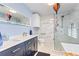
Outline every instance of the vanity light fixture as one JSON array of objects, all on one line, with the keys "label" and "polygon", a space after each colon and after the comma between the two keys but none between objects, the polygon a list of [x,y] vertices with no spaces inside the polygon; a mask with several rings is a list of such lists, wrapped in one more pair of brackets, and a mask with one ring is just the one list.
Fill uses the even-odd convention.
[{"label": "vanity light fixture", "polygon": [[60,4],[59,3],[55,3],[53,6],[53,8],[57,15],[57,13],[60,7]]},{"label": "vanity light fixture", "polygon": [[56,15],[60,7],[60,4],[59,3],[55,3],[51,2],[53,3],[48,3],[49,6],[53,6],[53,8],[56,13]]}]

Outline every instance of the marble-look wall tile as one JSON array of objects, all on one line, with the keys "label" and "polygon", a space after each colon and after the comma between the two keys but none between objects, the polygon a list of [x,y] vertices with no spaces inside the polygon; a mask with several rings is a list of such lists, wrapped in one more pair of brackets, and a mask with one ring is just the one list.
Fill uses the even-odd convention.
[{"label": "marble-look wall tile", "polygon": [[[41,17],[41,22],[40,20],[41,24],[39,32],[39,38],[41,38],[48,41],[50,39],[54,40],[53,39],[54,33],[54,21],[52,17]],[[52,19],[52,20],[51,21],[51,19]]]}]

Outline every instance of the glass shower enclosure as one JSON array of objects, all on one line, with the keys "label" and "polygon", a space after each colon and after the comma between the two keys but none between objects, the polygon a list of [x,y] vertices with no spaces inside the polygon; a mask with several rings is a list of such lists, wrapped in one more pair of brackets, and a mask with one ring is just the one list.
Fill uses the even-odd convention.
[{"label": "glass shower enclosure", "polygon": [[[58,17],[54,20],[57,20],[57,25],[55,27],[54,40],[54,49],[58,51],[72,52],[79,52],[79,11],[76,9],[74,9],[74,11],[68,15],[64,15],[60,16],[61,15],[57,16]],[[78,5],[79,7],[79,5],[78,3],[76,8],[78,8],[79,8]]]}]

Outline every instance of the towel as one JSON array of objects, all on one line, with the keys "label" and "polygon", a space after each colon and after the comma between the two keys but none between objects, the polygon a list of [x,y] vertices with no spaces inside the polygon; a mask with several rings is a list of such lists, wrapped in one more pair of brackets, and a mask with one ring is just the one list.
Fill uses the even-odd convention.
[{"label": "towel", "polygon": [[79,53],[75,52],[66,52],[65,51],[64,56],[79,56]]}]

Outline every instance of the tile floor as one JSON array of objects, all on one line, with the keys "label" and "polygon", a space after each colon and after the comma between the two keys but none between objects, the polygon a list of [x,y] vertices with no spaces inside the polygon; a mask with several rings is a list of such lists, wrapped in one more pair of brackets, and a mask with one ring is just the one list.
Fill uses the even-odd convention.
[{"label": "tile floor", "polygon": [[48,42],[42,42],[38,43],[38,51],[48,53],[52,56],[63,56],[64,54],[63,55],[64,52],[59,51],[55,51],[54,49],[54,45],[52,41]]}]

